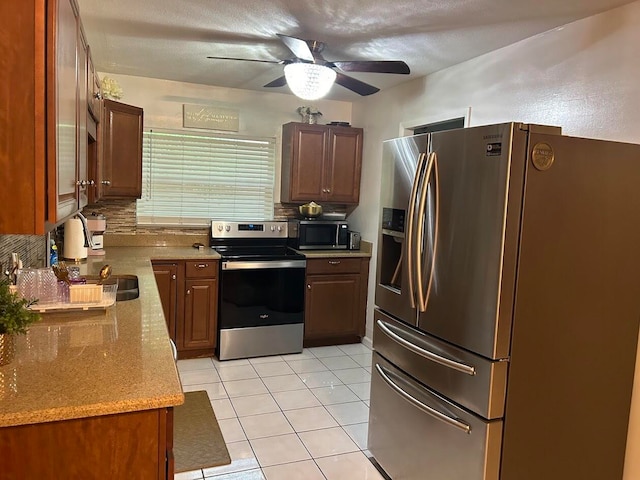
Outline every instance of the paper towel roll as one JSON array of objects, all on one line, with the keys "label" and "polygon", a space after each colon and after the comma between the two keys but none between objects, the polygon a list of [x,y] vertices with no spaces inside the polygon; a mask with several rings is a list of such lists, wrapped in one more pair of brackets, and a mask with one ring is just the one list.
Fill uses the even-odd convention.
[{"label": "paper towel roll", "polygon": [[79,260],[87,258],[87,249],[84,245],[85,243],[85,239],[82,222],[77,218],[73,218],[66,221],[64,225],[64,250],[63,255],[65,259]]}]

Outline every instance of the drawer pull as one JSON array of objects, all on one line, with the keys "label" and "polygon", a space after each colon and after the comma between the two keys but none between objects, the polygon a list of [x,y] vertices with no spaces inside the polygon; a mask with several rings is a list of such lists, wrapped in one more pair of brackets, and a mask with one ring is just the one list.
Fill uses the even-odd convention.
[{"label": "drawer pull", "polygon": [[176,280],[177,276],[176,278],[176,274],[173,274],[171,277],[172,280]]},{"label": "drawer pull", "polygon": [[197,263],[196,268],[203,269],[201,268],[206,268],[210,265],[208,264],[198,264]]},{"label": "drawer pull", "polygon": [[307,284],[307,289],[310,290],[311,288],[311,284]]},{"label": "drawer pull", "polygon": [[330,260],[327,262],[331,265],[338,265],[342,262],[339,260]]},{"label": "drawer pull", "polygon": [[191,292],[189,288],[186,292],[187,295],[190,295],[191,293]]}]

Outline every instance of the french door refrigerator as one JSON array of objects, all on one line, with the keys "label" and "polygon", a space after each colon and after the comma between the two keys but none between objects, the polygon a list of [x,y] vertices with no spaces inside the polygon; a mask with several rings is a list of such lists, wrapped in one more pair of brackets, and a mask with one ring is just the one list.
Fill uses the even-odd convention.
[{"label": "french door refrigerator", "polygon": [[640,148],[636,145],[564,136],[558,127],[507,123],[414,136],[384,142],[373,355],[368,447],[375,459],[393,480],[513,480],[622,479],[640,316]]}]

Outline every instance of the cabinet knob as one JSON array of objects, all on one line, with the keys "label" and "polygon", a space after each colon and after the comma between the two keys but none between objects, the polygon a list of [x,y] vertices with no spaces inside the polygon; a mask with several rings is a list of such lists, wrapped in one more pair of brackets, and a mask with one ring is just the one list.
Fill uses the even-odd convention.
[{"label": "cabinet knob", "polygon": [[175,274],[174,273],[171,277],[172,280],[176,280],[176,278],[177,278]]},{"label": "cabinet knob", "polygon": [[187,295],[190,295],[191,292],[189,288],[186,292]]},{"label": "cabinet knob", "polygon": [[330,189],[326,189],[326,193],[331,193],[331,190]]},{"label": "cabinet knob", "polygon": [[99,92],[98,92],[94,94],[94,98],[97,98],[95,99],[101,100],[103,97],[101,93]]},{"label": "cabinet knob", "polygon": [[76,182],[76,185],[79,186],[83,187],[88,185],[89,183],[88,181],[84,180],[80,180]]},{"label": "cabinet knob", "polygon": [[331,265],[338,265],[342,262],[339,260],[330,260],[327,262]]},{"label": "cabinet knob", "polygon": [[109,186],[111,185],[111,182],[108,180],[102,180],[101,183],[102,185]]},{"label": "cabinet knob", "polygon": [[309,284],[307,284],[307,289],[311,290],[309,289],[311,289],[311,285]]}]

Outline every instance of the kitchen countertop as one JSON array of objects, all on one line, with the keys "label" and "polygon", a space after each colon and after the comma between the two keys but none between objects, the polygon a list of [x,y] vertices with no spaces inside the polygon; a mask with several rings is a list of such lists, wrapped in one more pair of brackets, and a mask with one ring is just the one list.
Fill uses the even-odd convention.
[{"label": "kitchen countertop", "polygon": [[12,426],[168,407],[183,404],[184,398],[171,347],[150,258],[189,258],[193,248],[110,248],[105,257],[92,257],[80,265],[82,274],[96,274],[101,266],[108,263],[113,267],[113,275],[128,274],[138,275],[140,294],[138,299],[120,302],[105,310],[42,314],[42,320],[32,325],[26,335],[16,336],[16,356],[10,364],[0,367],[0,426]]},{"label": "kitchen countertop", "polygon": [[[81,311],[42,314],[42,320],[32,325],[26,335],[16,336],[16,356],[10,364],[0,367],[0,427],[39,423],[175,406],[185,401],[169,341],[169,337],[150,260],[220,259],[220,255],[207,246],[201,250],[186,246],[156,246],[108,246],[106,256],[92,257],[79,264],[81,275],[96,275],[103,264],[112,265],[112,275],[136,275],[139,280],[140,298],[119,302],[105,310]],[[371,243],[363,241],[360,251],[301,251],[308,258],[347,257],[371,257]]]}]

